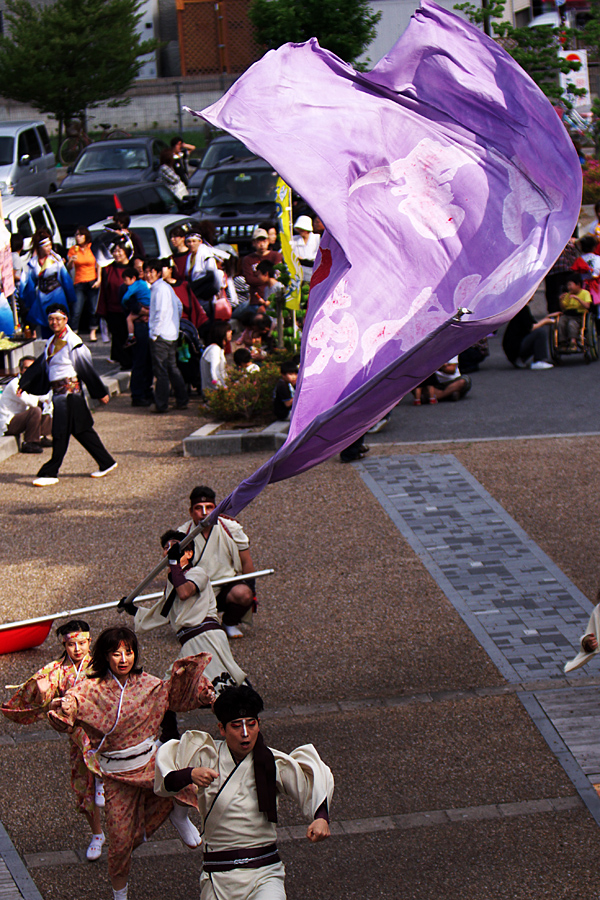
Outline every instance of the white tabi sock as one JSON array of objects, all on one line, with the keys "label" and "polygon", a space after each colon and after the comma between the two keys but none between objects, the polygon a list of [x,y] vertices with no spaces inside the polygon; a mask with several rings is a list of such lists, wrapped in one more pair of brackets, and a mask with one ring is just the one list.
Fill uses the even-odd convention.
[{"label": "white tabi sock", "polygon": [[102,780],[95,776],[95,794],[94,801],[96,806],[101,808],[105,806],[104,786]]},{"label": "white tabi sock", "polygon": [[113,900],[127,900],[128,890],[128,885],[125,885],[125,887],[116,891],[113,887]]},{"label": "white tabi sock", "polygon": [[86,856],[88,860],[93,861],[100,858],[103,846],[105,842],[105,836],[103,832],[98,833],[100,834],[92,834],[92,838],[86,852]]},{"label": "white tabi sock", "polygon": [[189,819],[188,814],[188,807],[174,803],[173,809],[170,815],[171,822],[178,832],[183,843],[191,849],[194,849],[200,846],[202,842],[201,837],[197,829]]}]

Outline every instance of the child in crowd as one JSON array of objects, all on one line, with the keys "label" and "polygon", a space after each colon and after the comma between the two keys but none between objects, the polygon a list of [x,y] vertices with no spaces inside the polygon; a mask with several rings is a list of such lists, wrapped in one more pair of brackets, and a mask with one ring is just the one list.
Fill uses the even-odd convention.
[{"label": "child in crowd", "polygon": [[277,419],[284,422],[289,416],[293,401],[298,372],[297,366],[294,362],[288,361],[282,364],[280,369],[281,377],[276,383],[273,394],[273,410]]},{"label": "child in crowd", "polygon": [[574,267],[574,271],[579,271],[585,281],[586,287],[590,292],[594,304],[600,304],[600,255],[596,252],[598,244],[596,238],[591,235],[585,235],[580,239],[579,244],[581,252],[581,256],[575,261]]},{"label": "child in crowd", "polygon": [[247,374],[251,374],[260,371],[260,367],[252,361],[252,353],[245,347],[241,347],[234,352],[233,357],[234,363],[238,369],[243,371]]},{"label": "child in crowd", "polygon": [[137,319],[147,320],[149,315],[150,299],[150,287],[145,280],[138,278],[138,271],[132,266],[124,269],[122,274],[123,286],[122,290],[121,303],[127,313],[127,324],[128,336],[125,347],[135,345],[134,324]]},{"label": "child in crowd", "polygon": [[269,297],[277,287],[278,283],[275,277],[275,271],[274,264],[270,261],[266,259],[260,261],[256,266],[255,270],[256,276],[260,284],[251,291],[250,307],[254,307],[256,312],[264,313],[269,301]]},{"label": "child in crowd", "polygon": [[413,391],[414,397],[413,405],[421,405],[422,389],[425,387],[429,404],[435,404],[441,400],[459,400],[467,394],[471,387],[472,382],[469,376],[461,374],[458,362],[458,355],[443,365],[427,379]]},{"label": "child in crowd", "polygon": [[568,344],[571,351],[578,351],[577,339],[581,330],[583,313],[590,310],[592,306],[592,298],[590,292],[582,288],[581,276],[575,272],[570,275],[567,284],[567,292],[560,296],[560,305],[562,313],[558,322],[559,336],[559,343]]}]

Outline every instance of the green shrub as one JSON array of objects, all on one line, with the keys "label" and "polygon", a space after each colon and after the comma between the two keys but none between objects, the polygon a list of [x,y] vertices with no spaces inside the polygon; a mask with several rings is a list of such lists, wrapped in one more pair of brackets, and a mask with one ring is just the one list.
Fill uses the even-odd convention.
[{"label": "green shrub", "polygon": [[273,391],[280,374],[280,366],[283,361],[292,357],[291,353],[282,352],[273,355],[263,361],[259,372],[247,374],[244,370],[233,369],[228,372],[227,385],[206,392],[205,401],[210,413],[214,418],[226,421],[242,420],[246,422],[266,420],[273,421]]},{"label": "green shrub", "polygon": [[594,204],[600,200],[600,162],[596,160],[590,159],[583,168],[583,189],[582,204]]}]

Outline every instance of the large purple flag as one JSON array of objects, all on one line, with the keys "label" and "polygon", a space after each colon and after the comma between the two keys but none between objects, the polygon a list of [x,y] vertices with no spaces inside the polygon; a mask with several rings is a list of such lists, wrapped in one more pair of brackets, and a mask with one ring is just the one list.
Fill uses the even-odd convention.
[{"label": "large purple flag", "polygon": [[316,210],[326,226],[314,272],[302,341],[301,365],[288,438],[283,447],[223,502],[218,511],[236,514],[268,484],[304,471],[349,445],[435,369],[513,316],[526,303],[571,236],[577,222],[581,198],[581,169],[574,147],[551,104],[513,59],[479,30],[431,2],[425,0],[401,38],[369,74],[359,73],[312,40],[302,45],[288,44],[266,54],[235,83],[224,97],[199,115],[233,134],[263,158]]}]

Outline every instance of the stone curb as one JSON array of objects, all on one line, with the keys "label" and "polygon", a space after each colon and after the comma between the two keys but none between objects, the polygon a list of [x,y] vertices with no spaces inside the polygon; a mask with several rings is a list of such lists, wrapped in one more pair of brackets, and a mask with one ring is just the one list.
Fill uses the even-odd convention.
[{"label": "stone curb", "polygon": [[289,429],[289,422],[275,421],[258,432],[241,432],[223,431],[216,433],[223,424],[219,422],[206,424],[183,440],[183,457],[198,457],[232,455],[240,453],[267,451],[276,452],[285,442]]},{"label": "stone curb", "polygon": [[[544,798],[519,802],[477,806],[456,809],[434,810],[349,820],[331,821],[331,834],[340,837],[436,826],[459,825],[465,823],[479,823],[486,820],[502,820],[516,816],[527,816],[545,813],[562,813],[580,809],[584,806],[578,796],[571,795],[566,797]],[[85,863],[85,850],[79,849],[25,854],[25,861],[31,869]],[[143,844],[134,851],[134,858],[183,854],[188,852],[179,840],[158,840]],[[278,843],[306,840],[306,825],[279,826],[277,830]],[[102,848],[102,858],[106,858],[106,848]]]},{"label": "stone curb", "polygon": [[[117,374],[105,376],[101,379],[103,383],[106,387],[111,397],[116,396],[128,390],[130,377],[128,372],[118,372]],[[0,436],[0,462],[5,460],[18,453],[18,447],[16,438],[11,436]],[[92,399],[84,387],[85,396],[90,408],[96,408],[101,405],[100,401]]]},{"label": "stone curb", "polygon": [[[43,900],[23,861],[17,852],[2,823],[0,823],[0,858],[4,863],[19,895],[24,900]],[[15,896],[17,891],[13,891],[9,883],[5,888],[3,885],[3,896],[9,898]]]}]

